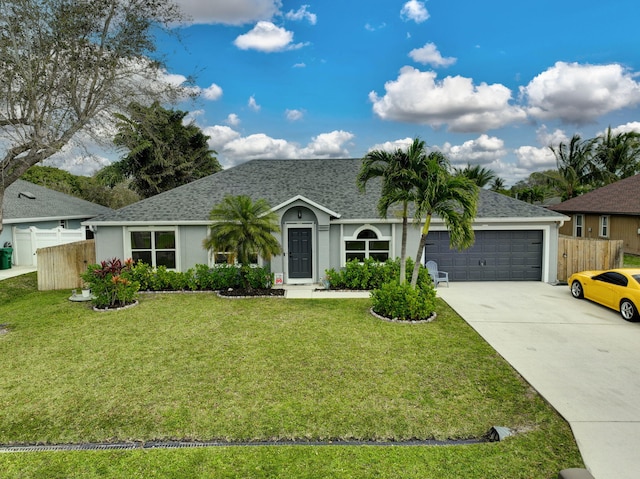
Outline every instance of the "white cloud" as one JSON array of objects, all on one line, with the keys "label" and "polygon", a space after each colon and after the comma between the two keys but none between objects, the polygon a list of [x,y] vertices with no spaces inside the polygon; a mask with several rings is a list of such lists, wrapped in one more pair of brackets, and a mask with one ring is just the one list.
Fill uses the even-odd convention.
[{"label": "white cloud", "polygon": [[508,153],[504,146],[504,140],[484,134],[475,139],[466,141],[461,145],[452,145],[447,142],[440,149],[450,160],[454,164],[458,165],[475,164],[487,165],[496,161],[502,158]]},{"label": "white cloud", "polygon": [[[619,127],[612,128],[612,135],[616,135],[624,133],[633,132],[640,133],[640,122],[634,121],[635,122],[630,122],[623,125],[617,126]],[[604,132],[598,133],[603,134]]]},{"label": "white cloud", "polygon": [[248,107],[252,110],[257,112],[260,111],[261,107],[262,106],[258,105],[256,101],[254,96],[251,96],[248,101]]},{"label": "white cloud", "polygon": [[280,11],[282,4],[281,0],[244,0],[222,1],[182,0],[176,0],[176,3],[181,7],[182,11],[188,15],[193,23],[204,24],[211,24],[218,23],[234,25],[238,25],[255,22],[261,20],[269,20]]},{"label": "white cloud", "polygon": [[293,65],[293,68],[305,68],[306,66],[306,64],[302,62],[303,63],[297,63]]},{"label": "white cloud", "polygon": [[237,114],[233,113],[230,113],[225,121],[228,125],[235,126],[239,125],[241,121],[240,120]]},{"label": "white cloud", "polygon": [[204,128],[203,132],[210,137],[209,146],[217,152],[217,157],[223,167],[228,168],[253,159],[288,159],[311,158],[346,158],[350,156],[345,144],[355,137],[352,133],[344,131],[336,131],[320,134],[312,139],[306,147],[301,147],[297,144],[283,139],[272,138],[265,134],[260,133],[243,136],[238,132],[227,126],[216,125]]},{"label": "white cloud", "polygon": [[522,146],[515,149],[514,152],[517,159],[517,165],[522,168],[532,171],[551,169],[556,167],[556,160],[552,151],[547,147]]},{"label": "white cloud", "polygon": [[329,133],[324,133],[312,138],[312,142],[305,147],[300,152],[302,158],[343,158],[349,156],[349,152],[343,145],[355,137],[352,133],[340,130],[336,130]]},{"label": "white cloud", "polygon": [[640,104],[640,83],[634,80],[634,75],[619,64],[597,65],[583,65],[576,63],[557,62],[553,67],[538,75],[525,87],[520,87],[521,95],[528,103],[528,111],[531,116],[540,119],[559,119],[567,123],[582,124],[592,122],[600,116],[610,112]]},{"label": "white cloud", "polygon": [[375,91],[370,92],[369,96],[375,114],[382,119],[424,124],[436,127],[447,124],[449,130],[460,132],[483,132],[526,119],[526,113],[519,107],[510,105],[511,91],[506,87],[500,84],[489,85],[485,83],[476,86],[471,79],[459,76],[448,77],[440,81],[436,81],[437,74],[431,71],[423,72],[408,66],[401,69],[397,80],[385,83],[386,94],[380,98]]},{"label": "white cloud", "polygon": [[70,152],[61,152],[43,161],[42,165],[58,168],[69,172],[75,175],[84,176],[93,176],[96,172],[109,165],[113,161],[105,157],[93,154],[78,154],[76,150],[74,155]]},{"label": "white cloud", "polygon": [[286,13],[285,18],[288,20],[298,21],[307,20],[311,25],[315,25],[317,22],[317,15],[312,13],[307,10],[310,5],[302,5],[296,12],[292,10]]},{"label": "white cloud", "polygon": [[368,31],[373,32],[382,29],[386,27],[386,23],[384,22],[376,26],[369,24],[371,23],[366,23],[364,28]]},{"label": "white cloud", "polygon": [[570,141],[570,139],[564,130],[556,129],[552,132],[548,132],[546,125],[541,125],[536,131],[536,136],[538,143],[542,146],[546,146],[559,144],[561,142],[566,142]]},{"label": "white cloud", "polygon": [[223,92],[222,88],[217,85],[218,84],[213,83],[207,88],[202,90],[202,95],[205,99],[214,101],[219,99],[222,96]]},{"label": "white cloud", "polygon": [[453,57],[444,58],[438,50],[434,43],[427,43],[421,48],[412,50],[409,55],[413,60],[419,63],[432,65],[434,67],[446,67],[454,64],[458,60]]},{"label": "white cloud", "polygon": [[406,150],[413,142],[413,138],[407,137],[407,138],[391,141],[383,142],[385,143],[376,144],[369,148],[368,151],[369,152],[376,150],[380,150],[392,153],[399,149]]},{"label": "white cloud", "polygon": [[430,16],[425,6],[424,2],[416,0],[410,0],[403,5],[401,12],[401,18],[406,21],[414,21],[417,23],[421,23],[427,20]]},{"label": "white cloud", "polygon": [[304,115],[304,111],[294,109],[292,110],[287,109],[285,112],[285,115],[288,121],[297,121],[302,119]]},{"label": "white cloud", "polygon": [[563,130],[557,129],[552,132],[548,131],[546,125],[542,125],[536,132],[537,139],[539,146],[531,146],[525,145],[515,149],[514,152],[519,167],[533,171],[555,168],[557,166],[555,156],[548,146],[553,145],[557,145],[561,142],[567,143],[570,140],[567,135]]},{"label": "white cloud", "polygon": [[249,50],[251,49],[269,53],[297,49],[302,47],[306,44],[292,44],[294,34],[286,29],[279,27],[268,21],[261,21],[256,24],[252,30],[245,34],[240,35],[234,40],[234,44],[241,50]]},{"label": "white cloud", "polygon": [[209,137],[208,143],[211,148],[219,152],[223,149],[225,145],[241,136],[238,132],[227,126],[221,125],[212,126],[206,127],[202,129],[203,133]]}]

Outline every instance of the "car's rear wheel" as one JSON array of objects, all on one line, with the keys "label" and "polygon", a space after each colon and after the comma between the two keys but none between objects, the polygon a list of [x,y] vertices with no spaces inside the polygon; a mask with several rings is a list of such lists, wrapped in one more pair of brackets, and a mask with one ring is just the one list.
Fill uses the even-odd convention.
[{"label": "car's rear wheel", "polygon": [[574,298],[580,299],[584,297],[584,294],[583,289],[581,284],[578,280],[574,280],[571,286],[571,292]]},{"label": "car's rear wheel", "polygon": [[623,299],[620,303],[620,311],[621,315],[625,320],[630,321],[636,321],[638,318],[638,313],[637,309],[633,303],[633,302],[627,299]]}]

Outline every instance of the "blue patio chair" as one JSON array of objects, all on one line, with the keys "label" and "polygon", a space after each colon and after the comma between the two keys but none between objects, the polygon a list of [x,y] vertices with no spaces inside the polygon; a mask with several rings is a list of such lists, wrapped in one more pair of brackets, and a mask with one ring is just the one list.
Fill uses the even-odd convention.
[{"label": "blue patio chair", "polygon": [[449,287],[449,281],[448,272],[440,271],[438,269],[438,264],[434,261],[427,261],[426,266],[428,272],[431,277],[435,287],[437,287],[439,283],[444,282],[448,285],[446,286]]}]

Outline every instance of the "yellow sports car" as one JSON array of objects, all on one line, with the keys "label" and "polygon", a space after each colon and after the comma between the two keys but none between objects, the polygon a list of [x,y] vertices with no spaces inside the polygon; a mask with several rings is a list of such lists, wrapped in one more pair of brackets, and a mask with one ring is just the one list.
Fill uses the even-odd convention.
[{"label": "yellow sports car", "polygon": [[638,319],[638,305],[640,305],[640,269],[623,268],[601,271],[584,271],[571,275],[568,282],[573,298],[586,298],[620,312],[623,318],[628,321],[634,321]]}]

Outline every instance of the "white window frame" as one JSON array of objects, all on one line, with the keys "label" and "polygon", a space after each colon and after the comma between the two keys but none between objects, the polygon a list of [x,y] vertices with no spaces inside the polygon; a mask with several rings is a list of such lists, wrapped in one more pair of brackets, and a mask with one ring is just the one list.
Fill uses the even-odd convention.
[{"label": "white window frame", "polygon": [[604,238],[608,238],[609,237],[610,229],[610,216],[608,215],[601,215],[599,219],[599,236]]},{"label": "white window frame", "polygon": [[[347,242],[354,241],[365,241],[365,258],[369,258],[371,252],[384,252],[381,250],[371,250],[368,244],[372,241],[388,241],[388,250],[386,251],[389,259],[392,259],[392,237],[383,235],[377,227],[368,224],[360,227],[355,231],[351,237],[343,237],[343,252],[341,260],[342,262],[342,266],[345,266],[347,261],[347,254],[355,252],[347,250]],[[376,234],[377,238],[358,238],[358,235],[364,230],[371,230]]]},{"label": "white window frame", "polygon": [[[131,234],[135,232],[151,232],[151,249],[150,247],[152,263],[151,266],[155,268],[157,267],[156,260],[156,253],[159,251],[175,251],[175,268],[166,268],[169,270],[180,271],[180,256],[179,231],[177,226],[155,226],[151,227],[131,227],[125,228],[125,255],[128,259],[133,257],[133,250],[131,240]],[[175,248],[167,249],[157,249],[155,246],[155,232],[174,232]]]},{"label": "white window frame", "polygon": [[577,237],[584,237],[584,214],[575,214],[574,217],[574,236]]},{"label": "white window frame", "polygon": [[[209,253],[209,267],[220,267],[226,265],[239,265],[236,254],[234,252],[226,251],[217,251]],[[223,263],[216,263],[216,257],[218,255],[233,256],[233,261],[231,262],[228,261]],[[252,267],[256,267],[260,266],[261,262],[260,256],[254,253],[257,260],[249,265]]]}]

